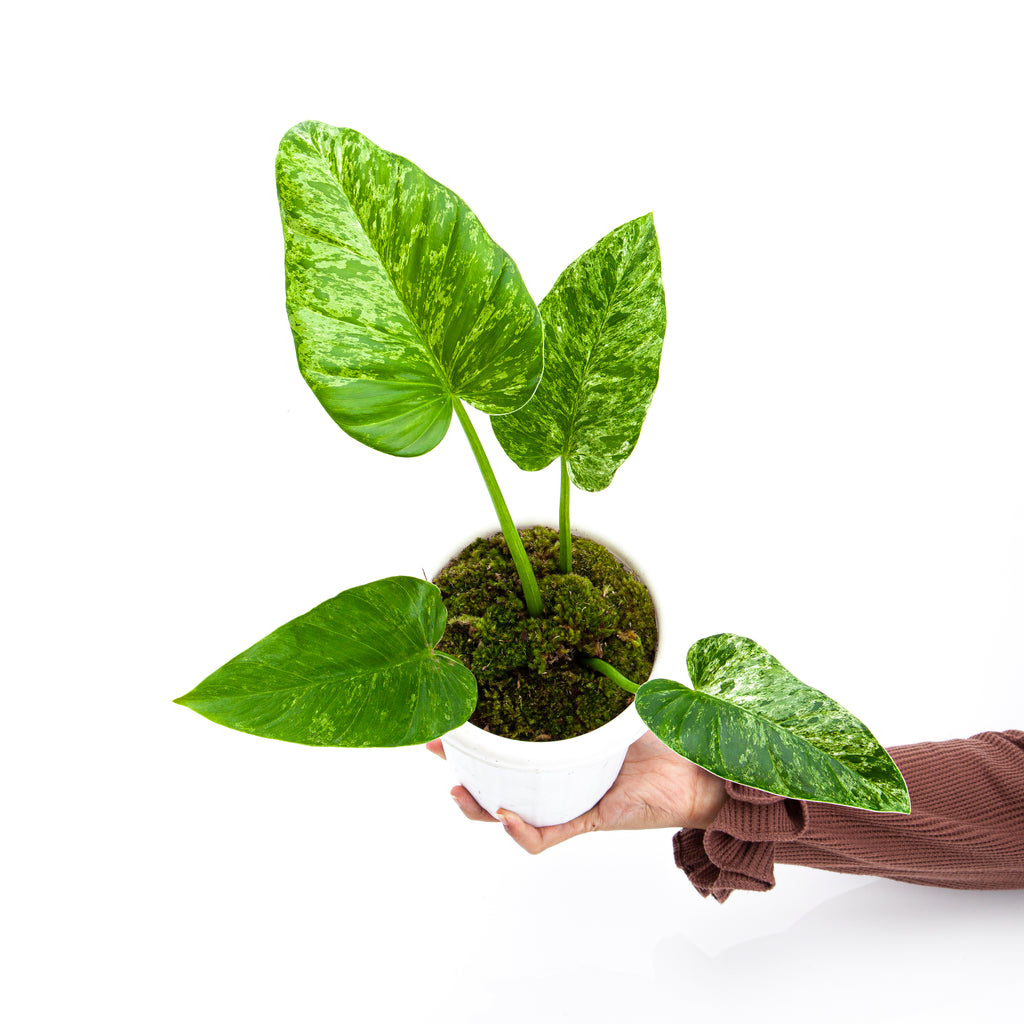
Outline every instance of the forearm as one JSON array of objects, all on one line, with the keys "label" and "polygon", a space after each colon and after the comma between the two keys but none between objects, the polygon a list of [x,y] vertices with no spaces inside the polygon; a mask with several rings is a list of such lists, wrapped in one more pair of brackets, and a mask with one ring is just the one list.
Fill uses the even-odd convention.
[{"label": "forearm", "polygon": [[912,803],[911,815],[882,814],[805,801],[788,800],[729,783],[726,802],[708,830],[685,830],[675,836],[676,859],[703,895],[713,894],[722,902],[734,888],[765,890],[774,886],[774,863],[796,864],[849,873],[880,876],[919,884],[968,889],[1024,889],[1024,732],[1012,730],[941,742],[895,747],[889,750],[907,781]]}]

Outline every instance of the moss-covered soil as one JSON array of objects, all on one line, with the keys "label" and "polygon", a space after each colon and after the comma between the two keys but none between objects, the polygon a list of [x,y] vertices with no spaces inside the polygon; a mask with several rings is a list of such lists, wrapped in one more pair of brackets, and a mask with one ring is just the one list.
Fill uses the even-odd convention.
[{"label": "moss-covered soil", "polygon": [[557,531],[543,526],[519,531],[537,576],[544,605],[544,617],[528,617],[521,595],[521,585],[502,534],[474,541],[434,578],[448,612],[448,624],[438,649],[460,659],[477,677],[480,697],[470,722],[493,733],[517,739],[536,741],[570,738],[603,725],[630,704],[632,696],[606,678],[578,664],[579,656],[600,657],[638,685],[649,678],[658,641],[655,611],[646,587],[602,546],[584,538],[573,538],[573,574],[559,574]]}]

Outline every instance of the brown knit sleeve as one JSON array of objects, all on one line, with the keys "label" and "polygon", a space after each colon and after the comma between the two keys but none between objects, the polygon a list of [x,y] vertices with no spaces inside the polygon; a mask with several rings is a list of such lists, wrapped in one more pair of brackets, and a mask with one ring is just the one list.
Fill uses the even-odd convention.
[{"label": "brown knit sleeve", "polygon": [[785,863],[956,889],[1024,889],[1024,731],[984,732],[968,738],[895,747],[888,750],[904,776],[911,798],[911,815],[879,813],[781,797],[727,782],[727,801],[708,830],[685,829],[673,837],[676,862],[703,896],[713,895],[720,903],[735,889],[765,891],[774,887],[774,863]]}]

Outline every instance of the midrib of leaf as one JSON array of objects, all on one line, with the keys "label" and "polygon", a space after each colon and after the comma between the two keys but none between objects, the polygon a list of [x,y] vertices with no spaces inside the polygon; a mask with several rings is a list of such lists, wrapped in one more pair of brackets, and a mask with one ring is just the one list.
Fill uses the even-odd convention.
[{"label": "midrib of leaf", "polygon": [[[454,222],[449,237],[442,266],[438,278],[442,280],[451,260],[453,247],[453,242],[457,233],[461,217],[461,204],[456,203]],[[449,307],[447,312],[451,312],[451,307]],[[442,324],[442,329],[444,328],[444,324]]]},{"label": "midrib of leaf", "polygon": [[589,373],[589,369],[595,349],[600,346],[600,341],[605,331],[616,296],[623,279],[626,275],[625,267],[617,277],[607,304],[601,326],[596,333],[596,340],[589,346],[579,389],[573,397],[573,406],[562,454],[568,460],[570,455],[569,446],[570,439],[574,433],[580,404]]},{"label": "midrib of leaf", "polygon": [[[428,342],[424,339],[416,319],[409,308],[399,287],[381,258],[373,244],[366,225],[345,189],[343,184],[331,161],[325,158],[324,161],[337,187],[346,200],[369,243],[368,247],[379,267],[391,285],[405,312],[408,320],[421,344],[439,376],[449,397],[453,396],[453,390],[447,374],[437,359]],[[399,188],[397,175],[395,189]]]},{"label": "midrib of leaf", "polygon": [[[261,661],[252,661],[252,665],[296,678],[302,681],[293,685],[271,689],[263,689],[251,692],[247,696],[257,697],[279,693],[284,693],[299,689],[312,689],[329,685],[326,681],[317,682],[290,670]],[[379,674],[383,671],[405,667],[426,660],[432,660],[433,650],[427,650],[396,662],[392,662],[376,668],[344,673],[346,682],[360,681],[367,677]],[[206,699],[226,699],[222,697]]]},{"label": "midrib of leaf", "polygon": [[[368,640],[338,630],[325,623],[317,623],[315,627],[340,638],[347,643],[360,646],[373,656],[378,657],[386,656],[379,646],[375,646]],[[358,603],[371,620],[378,619],[378,609],[371,603],[361,599]],[[433,644],[428,643],[425,650],[417,648],[408,660],[412,660],[424,653],[432,654],[434,650]],[[393,627],[389,630],[383,629],[389,645],[397,629]],[[425,639],[428,631],[425,627],[417,633]],[[417,638],[414,634],[410,639],[410,643],[417,647]],[[421,606],[419,610],[421,624],[425,609]],[[367,669],[365,674],[374,670]],[[391,663],[385,662],[385,668]]]}]

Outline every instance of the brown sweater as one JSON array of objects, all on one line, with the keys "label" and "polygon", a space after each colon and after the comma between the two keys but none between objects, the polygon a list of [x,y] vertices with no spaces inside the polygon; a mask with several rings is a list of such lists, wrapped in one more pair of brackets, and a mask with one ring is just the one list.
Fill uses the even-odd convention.
[{"label": "brown sweater", "polygon": [[711,895],[723,903],[734,889],[765,891],[774,887],[774,863],[794,864],[853,874],[879,876],[912,883],[959,889],[1024,889],[1024,731],[983,732],[969,738],[894,747],[888,750],[904,776],[911,798],[911,815],[879,813],[781,797],[729,782],[724,806],[708,830],[685,829],[673,837],[676,862],[703,896]]}]

